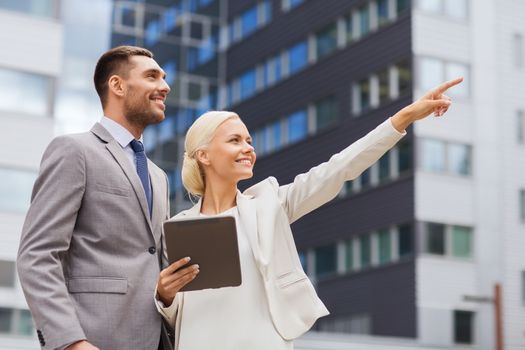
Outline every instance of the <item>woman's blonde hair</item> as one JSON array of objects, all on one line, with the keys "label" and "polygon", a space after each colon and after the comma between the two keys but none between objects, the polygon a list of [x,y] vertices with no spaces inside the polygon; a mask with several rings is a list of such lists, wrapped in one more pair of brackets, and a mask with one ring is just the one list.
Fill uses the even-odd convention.
[{"label": "woman's blonde hair", "polygon": [[182,182],[187,191],[193,196],[202,197],[205,191],[205,183],[204,172],[196,157],[196,152],[204,147],[211,142],[215,132],[218,127],[227,120],[232,119],[240,119],[236,113],[228,111],[210,111],[203,114],[191,125],[186,134],[184,148],[184,157],[182,167]]}]

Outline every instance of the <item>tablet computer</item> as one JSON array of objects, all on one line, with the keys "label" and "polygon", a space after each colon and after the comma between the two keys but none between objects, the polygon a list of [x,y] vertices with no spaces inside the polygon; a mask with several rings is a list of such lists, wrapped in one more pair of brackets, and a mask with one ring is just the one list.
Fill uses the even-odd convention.
[{"label": "tablet computer", "polygon": [[241,285],[241,271],[236,228],[235,218],[231,216],[222,216],[218,217],[206,217],[186,219],[164,222],[164,228],[169,264],[185,257],[190,257],[191,259],[188,265],[198,264],[200,270],[195,279],[184,286],[180,291],[189,291],[216,288],[237,286]]}]

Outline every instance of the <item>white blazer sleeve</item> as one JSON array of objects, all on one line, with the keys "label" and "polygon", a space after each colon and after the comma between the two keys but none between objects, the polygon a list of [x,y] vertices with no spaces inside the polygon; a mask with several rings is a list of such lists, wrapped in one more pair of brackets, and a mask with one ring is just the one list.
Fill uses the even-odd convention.
[{"label": "white blazer sleeve", "polygon": [[285,210],[291,223],[334,198],[340,191],[345,181],[353,180],[378,160],[404,136],[406,132],[401,133],[394,128],[389,118],[366,135],[332,157],[326,162],[312,168],[307,172],[296,176],[293,182],[278,188],[278,194],[281,204]]},{"label": "white blazer sleeve", "polygon": [[174,326],[177,314],[179,303],[179,297],[178,299],[179,294],[176,295],[175,298],[172,303],[169,307],[165,307],[163,303],[157,298],[157,286],[155,289],[154,300],[157,310],[161,315],[168,323],[170,325]]}]

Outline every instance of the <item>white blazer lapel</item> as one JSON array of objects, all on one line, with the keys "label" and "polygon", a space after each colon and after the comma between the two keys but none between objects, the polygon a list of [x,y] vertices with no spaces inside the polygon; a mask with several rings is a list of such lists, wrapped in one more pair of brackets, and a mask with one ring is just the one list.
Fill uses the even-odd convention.
[{"label": "white blazer lapel", "polygon": [[257,218],[257,210],[255,201],[249,197],[244,195],[239,191],[238,191],[236,199],[239,215],[240,221],[239,225],[246,234],[250,243],[251,248],[256,262],[260,269],[265,263],[261,259],[261,253],[259,248],[258,235],[259,234]]}]

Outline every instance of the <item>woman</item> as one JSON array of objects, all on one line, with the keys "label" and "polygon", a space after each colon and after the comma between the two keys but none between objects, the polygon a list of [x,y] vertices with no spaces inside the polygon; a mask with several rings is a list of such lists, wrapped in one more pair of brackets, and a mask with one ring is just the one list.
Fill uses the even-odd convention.
[{"label": "woman", "polygon": [[424,118],[433,112],[437,116],[443,115],[450,106],[450,100],[443,92],[461,82],[460,78],[445,83],[428,93],[419,100],[404,108],[368,134],[322,164],[295,178],[293,183],[281,186],[271,177],[240,193],[236,187],[240,180],[251,178],[256,157],[249,132],[239,117],[233,112],[207,112],[197,119],[187,132],[182,173],[183,184],[190,193],[201,199],[194,207],[175,216],[172,220],[202,216],[231,215],[236,218],[243,284],[238,287],[186,292],[178,292],[182,287],[193,279],[199,272],[198,266],[194,265],[178,270],[190,261],[182,258],[162,271],[157,286],[157,308],[166,320],[175,327],[175,350],[237,349],[264,350],[292,349],[294,339],[308,330],[318,318],[327,315],[328,311],[316,294],[301,266],[290,229],[291,223],[335,197],[345,182],[354,179],[375,162],[406,134],[405,130],[412,122]]}]

